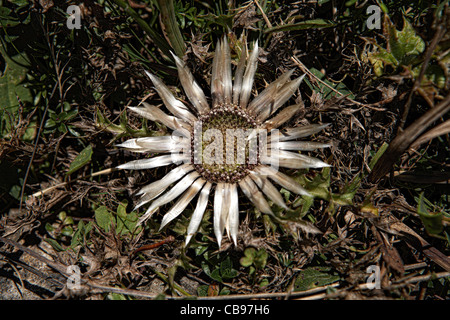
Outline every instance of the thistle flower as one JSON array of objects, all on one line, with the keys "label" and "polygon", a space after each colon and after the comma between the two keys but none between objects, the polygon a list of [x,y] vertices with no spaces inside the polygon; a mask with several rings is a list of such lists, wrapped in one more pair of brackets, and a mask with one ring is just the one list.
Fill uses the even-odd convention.
[{"label": "thistle flower", "polygon": [[277,129],[293,117],[302,105],[297,104],[280,109],[298,89],[304,76],[291,80],[293,70],[286,72],[252,99],[252,88],[258,60],[258,42],[254,44],[252,52],[248,53],[245,41],[233,78],[229,46],[226,37],[218,41],[212,66],[211,87],[211,99],[207,98],[183,61],[174,55],[180,82],[191,105],[187,105],[176,98],[160,79],[149,72],[145,72],[154,85],[170,115],[159,108],[143,102],[141,107],[128,107],[134,112],[143,117],[163,124],[174,131],[172,135],[131,139],[117,145],[132,151],[160,155],[129,162],[118,167],[127,170],[150,169],[173,164],[179,164],[161,179],[144,186],[138,193],[141,197],[136,209],[150,202],[150,206],[140,218],[139,223],[146,221],[162,206],[178,198],[174,205],[162,216],[161,229],[183,212],[189,203],[198,195],[197,202],[187,230],[186,245],[197,231],[210,198],[213,193],[214,231],[219,247],[225,230],[236,246],[239,223],[239,188],[261,213],[273,214],[266,197],[281,208],[288,209],[280,193],[273,183],[299,195],[310,195],[296,180],[279,171],[279,167],[295,169],[327,167],[326,163],[298,152],[330,147],[328,144],[296,140],[317,133],[327,126],[315,124],[279,130]]}]

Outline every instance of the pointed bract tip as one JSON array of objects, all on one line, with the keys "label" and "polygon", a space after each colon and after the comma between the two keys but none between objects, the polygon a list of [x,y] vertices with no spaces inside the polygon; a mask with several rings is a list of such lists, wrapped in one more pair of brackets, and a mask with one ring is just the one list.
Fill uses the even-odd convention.
[{"label": "pointed bract tip", "polygon": [[156,77],[151,73],[149,71],[145,70],[144,69],[145,74],[149,77],[152,82],[153,82]]}]

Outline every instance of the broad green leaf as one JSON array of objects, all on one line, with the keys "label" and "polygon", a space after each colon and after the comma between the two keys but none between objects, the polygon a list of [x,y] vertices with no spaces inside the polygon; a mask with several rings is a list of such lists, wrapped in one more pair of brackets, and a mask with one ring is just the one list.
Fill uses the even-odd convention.
[{"label": "broad green leaf", "polygon": [[229,288],[228,287],[224,287],[220,290],[219,294],[220,296],[229,295],[230,295],[231,292]]},{"label": "broad green leaf", "polygon": [[118,207],[117,210],[117,214],[120,218],[125,219],[127,219],[127,214],[126,210],[127,204],[128,204],[126,200],[122,202],[121,202]]},{"label": "broad green leaf", "polygon": [[65,175],[70,175],[84,166],[88,163],[90,162],[93,152],[92,147],[90,144],[89,146],[82,150],[79,154],[74,160],[71,164],[68,171]]},{"label": "broad green leaf", "polygon": [[266,265],[268,257],[268,253],[265,251],[266,250],[262,248],[257,251],[254,261],[254,264],[257,269],[264,269],[264,268]]},{"label": "broad green leaf", "polygon": [[116,228],[117,233],[122,235],[130,233],[136,234],[140,232],[142,226],[138,226],[136,229],[136,225],[138,220],[138,214],[135,212],[127,213],[126,210],[127,202],[125,201],[120,203],[117,209]]},{"label": "broad green leaf", "polygon": [[384,65],[391,65],[395,67],[397,67],[399,63],[399,62],[394,56],[394,55],[382,47],[378,45],[376,45],[377,49],[377,51],[369,55],[369,61],[373,64],[375,69],[375,73],[381,75],[383,72]]},{"label": "broad green leaf", "polygon": [[70,226],[64,226],[61,230],[61,234],[67,236],[72,236],[74,231],[72,227]]},{"label": "broad green leaf", "polygon": [[110,232],[111,224],[114,222],[114,218],[112,214],[108,209],[106,206],[102,206],[95,210],[95,218],[97,225],[101,228],[106,232]]},{"label": "broad green leaf", "polygon": [[254,248],[246,248],[244,252],[244,258],[243,256],[240,260],[240,264],[245,267],[248,267],[253,264],[253,261],[256,254],[256,249]]},{"label": "broad green leaf", "polygon": [[251,247],[244,250],[244,258],[243,256],[240,260],[240,264],[245,267],[250,267],[248,266],[254,265],[256,269],[263,269],[266,265],[268,257],[268,255],[264,248],[257,250]]},{"label": "broad green leaf", "polygon": [[220,269],[216,268],[218,269],[214,269],[209,276],[214,280],[218,282],[221,282],[222,284],[223,281],[221,276]]},{"label": "broad green leaf", "polygon": [[340,277],[329,273],[331,269],[326,267],[310,267],[301,271],[297,277],[294,284],[294,291],[304,291],[318,287],[324,286],[335,282],[340,280]]},{"label": "broad green leaf", "polygon": [[[16,114],[19,107],[19,98],[23,103],[28,102],[32,102],[32,98],[31,91],[22,83],[26,80],[27,68],[23,66],[28,64],[26,57],[21,54],[19,54],[11,58],[7,56],[2,45],[0,43],[0,60],[2,60],[5,66],[5,70],[0,70],[0,137],[9,133],[14,125],[14,115]],[[28,132],[29,136],[34,134]],[[34,133],[35,129],[32,130]]]},{"label": "broad green leaf", "polygon": [[[314,177],[310,182],[304,175],[300,175],[298,178],[303,186],[304,184],[309,193],[315,197],[317,197],[329,201],[330,197],[330,190],[329,192],[330,183],[331,171],[329,167],[323,168],[321,173],[314,176]],[[302,199],[308,199],[308,202],[314,201],[312,197],[303,196]],[[300,179],[305,179],[302,182]],[[298,206],[295,203],[294,206]]]},{"label": "broad green leaf", "polygon": [[376,76],[382,76],[384,72],[384,67],[390,65],[396,68],[400,66],[410,66],[425,49],[425,43],[421,37],[417,35],[414,29],[405,17],[403,17],[403,26],[402,30],[397,30],[394,24],[388,19],[385,20],[388,31],[388,45],[386,49],[377,44],[374,44],[375,50],[367,54],[367,58],[372,65]]},{"label": "broad green leaf", "polygon": [[425,43],[416,33],[414,29],[405,17],[403,17],[403,29],[400,31],[397,30],[390,20],[388,20],[389,26],[389,42],[391,51],[393,55],[400,64],[404,65],[408,65],[413,59],[425,50]]}]

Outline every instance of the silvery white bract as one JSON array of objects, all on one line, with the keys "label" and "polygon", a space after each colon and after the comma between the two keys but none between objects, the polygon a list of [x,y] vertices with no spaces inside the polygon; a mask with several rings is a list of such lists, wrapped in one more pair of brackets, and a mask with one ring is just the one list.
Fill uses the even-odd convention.
[{"label": "silvery white bract", "polygon": [[266,214],[273,214],[265,196],[278,206],[288,209],[278,189],[273,183],[297,194],[308,195],[307,191],[295,180],[279,171],[278,167],[297,169],[304,168],[318,168],[329,166],[320,160],[298,153],[330,146],[326,144],[296,140],[320,132],[326,125],[311,125],[277,130],[296,114],[302,105],[293,105],[280,109],[298,89],[304,76],[291,80],[293,70],[286,72],[252,99],[252,88],[258,60],[258,43],[254,44],[252,52],[248,53],[245,39],[242,52],[233,77],[229,45],[225,37],[217,45],[212,67],[211,84],[211,99],[207,98],[182,60],[174,56],[181,84],[191,105],[187,105],[176,98],[159,78],[147,72],[170,115],[155,106],[144,103],[139,107],[129,107],[132,111],[147,119],[161,123],[173,130],[173,135],[131,139],[118,146],[140,153],[157,153],[161,155],[129,162],[118,167],[127,170],[148,169],[175,164],[179,165],[166,174],[163,178],[144,187],[139,191],[140,199],[137,208],[150,202],[150,206],[140,218],[139,223],[146,221],[162,206],[176,199],[175,203],[164,215],[161,224],[161,229],[179,215],[195,197],[197,202],[188,227],[186,245],[198,229],[210,197],[213,192],[214,232],[220,247],[224,229],[236,245],[239,223],[239,206],[238,185],[245,196],[249,198],[258,210]]}]

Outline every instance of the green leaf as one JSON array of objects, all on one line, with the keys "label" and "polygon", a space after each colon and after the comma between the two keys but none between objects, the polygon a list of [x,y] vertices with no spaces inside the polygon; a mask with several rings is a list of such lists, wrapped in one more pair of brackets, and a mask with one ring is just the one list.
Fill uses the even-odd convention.
[{"label": "green leaf", "polygon": [[394,24],[388,19],[386,20],[388,32],[388,36],[389,47],[384,48],[377,44],[375,44],[375,51],[368,53],[367,57],[373,67],[376,76],[382,76],[384,72],[384,67],[391,64],[395,69],[399,66],[408,66],[414,62],[417,58],[425,49],[425,43],[421,37],[417,35],[414,29],[405,17],[403,17],[403,28],[401,31],[397,30]]},{"label": "green leaf", "polygon": [[70,226],[64,226],[61,230],[61,234],[67,236],[72,236],[72,235],[74,232],[73,228]]},{"label": "green leaf", "polygon": [[95,218],[97,225],[101,228],[106,232],[110,232],[111,225],[114,221],[114,217],[106,206],[102,206],[95,210]]},{"label": "green leaf", "polygon": [[[305,79],[305,81],[307,84],[313,91],[321,93],[324,99],[329,99],[335,96],[339,97],[346,96],[351,99],[355,98],[354,94],[349,90],[343,82],[334,83],[326,79],[324,74],[320,71],[315,68],[311,68],[310,71],[319,79],[328,85],[326,85],[320,82],[317,82],[317,85],[312,85],[309,80]],[[334,90],[330,89],[331,86]]]},{"label": "green leaf", "polygon": [[266,265],[268,257],[268,255],[264,248],[257,250],[255,248],[249,247],[251,248],[246,248],[244,252],[244,256],[240,260],[240,264],[245,267],[250,267],[248,266],[254,265],[256,269],[263,269]]},{"label": "green leaf", "polygon": [[230,295],[231,292],[229,288],[225,287],[224,287],[220,290],[219,294],[220,296],[229,295]]},{"label": "green leaf", "polygon": [[252,265],[253,263],[253,257],[242,257],[240,260],[240,264],[244,267],[248,267]]},{"label": "green leaf", "polygon": [[181,58],[184,56],[185,51],[185,47],[183,38],[178,24],[176,18],[174,5],[173,0],[158,0],[159,7],[161,16],[161,22],[164,26],[165,34],[169,40],[171,44],[174,49],[176,55]]},{"label": "green leaf", "polygon": [[440,234],[443,230],[442,216],[443,216],[442,212],[432,213],[429,212],[427,207],[425,203],[424,193],[422,192],[419,197],[418,204],[417,212],[425,227],[426,231],[430,234]]},{"label": "green leaf", "polygon": [[269,286],[269,280],[266,278],[265,278],[261,280],[259,284],[259,286],[261,289],[267,286],[268,284]]},{"label": "green leaf", "polygon": [[64,251],[65,250],[56,240],[49,238],[45,238],[47,239],[43,239],[47,242],[58,252]]},{"label": "green leaf", "polygon": [[81,168],[91,161],[92,153],[93,155],[93,150],[91,145],[89,145],[89,146],[82,150],[79,154],[74,160],[71,164],[68,171],[65,175],[69,175],[73,173]]},{"label": "green leaf", "polygon": [[382,146],[380,147],[375,155],[371,160],[369,164],[369,168],[372,170],[376,163],[384,153],[389,145],[388,143],[384,142]]},{"label": "green leaf", "polygon": [[8,114],[12,115],[16,114],[19,107],[19,99],[24,103],[33,101],[30,89],[26,87],[23,83],[26,80],[27,68],[23,66],[28,64],[26,58],[23,54],[19,54],[11,58],[7,56],[3,47],[0,43],[0,65],[4,64],[4,70],[0,70],[0,137],[10,132],[14,124],[14,117],[10,118]]},{"label": "green leaf", "polygon": [[207,285],[201,285],[197,287],[197,292],[198,296],[203,297],[207,296],[208,294],[208,290],[209,286]]},{"label": "green leaf", "polygon": [[233,269],[231,258],[228,256],[225,260],[221,262],[220,267],[220,272],[222,279],[227,280],[227,279],[231,279],[237,276],[238,274],[237,270]]},{"label": "green leaf", "polygon": [[368,55],[368,59],[373,66],[374,71],[376,76],[381,76],[384,72],[384,66],[389,65],[393,65],[391,66],[397,67],[399,64],[398,60],[389,52],[385,49],[378,45],[376,45],[377,51],[373,52]]},{"label": "green leaf", "polygon": [[390,20],[388,20],[389,26],[389,42],[392,54],[402,65],[407,65],[417,56],[425,50],[425,43],[416,33],[414,29],[405,17],[403,17],[403,29],[400,31],[397,30]]},{"label": "green leaf", "polygon": [[111,132],[120,135],[118,134],[123,134],[127,132],[126,128],[122,127],[121,125],[117,125],[112,123],[103,115],[99,109],[97,109],[97,123],[96,123],[100,128],[105,129]]},{"label": "green leaf", "polygon": [[216,269],[214,270],[213,270],[209,276],[214,280],[218,282],[223,282],[222,279],[220,272],[220,269]]},{"label": "green leaf", "polygon": [[73,235],[72,237],[71,244],[71,248],[74,248],[78,246],[79,245],[83,244],[83,241],[85,233],[85,228],[84,223],[81,219],[78,224],[77,229]]},{"label": "green leaf", "polygon": [[116,224],[117,224],[116,229],[117,234],[121,234],[122,235],[131,233],[138,234],[143,226],[139,226],[136,229],[136,225],[139,217],[136,212],[127,213],[126,210],[127,205],[127,201],[124,201],[118,205],[117,211]]},{"label": "green leaf", "polygon": [[329,273],[331,269],[326,267],[310,267],[301,271],[295,281],[294,286],[294,291],[304,291],[318,287],[324,286],[335,282],[340,280],[340,277]]},{"label": "green leaf", "polygon": [[264,31],[264,33],[282,32],[296,30],[314,29],[318,29],[334,27],[336,26],[336,23],[330,20],[320,19],[312,19],[314,20],[301,21],[301,22],[283,25],[278,26],[270,28]]},{"label": "green leaf", "polygon": [[254,261],[254,264],[257,269],[263,269],[266,265],[268,257],[268,254],[263,247],[257,251]]},{"label": "green leaf", "polygon": [[248,267],[252,265],[253,263],[254,258],[256,254],[256,249],[251,247],[250,248],[246,248],[244,252],[244,258],[243,256],[240,260],[240,264],[245,267]]}]

